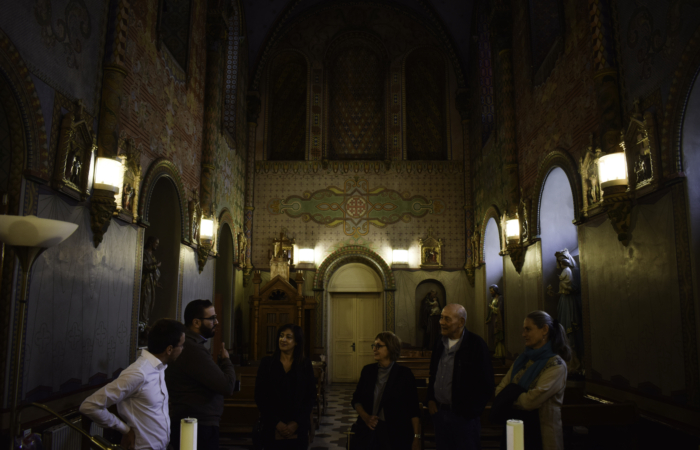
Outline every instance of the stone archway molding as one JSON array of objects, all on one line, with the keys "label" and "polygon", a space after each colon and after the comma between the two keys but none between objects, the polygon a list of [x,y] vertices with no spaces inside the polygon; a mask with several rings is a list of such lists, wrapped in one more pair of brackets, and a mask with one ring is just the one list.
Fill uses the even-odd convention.
[{"label": "stone archway molding", "polygon": [[184,186],[177,168],[173,163],[165,158],[161,157],[153,161],[149,167],[143,180],[140,192],[139,207],[139,222],[146,227],[150,226],[149,219],[149,210],[150,202],[156,183],[162,178],[167,178],[174,186],[177,193],[180,206],[181,230],[181,241],[187,245],[191,245],[190,234],[190,226],[188,218],[188,208]]},{"label": "stone archway molding", "polygon": [[532,192],[533,203],[532,214],[533,216],[530,221],[530,242],[538,241],[541,234],[540,215],[540,205],[543,191],[548,175],[556,168],[561,168],[566,174],[572,193],[574,205],[574,220],[577,224],[581,219],[581,206],[583,202],[581,182],[576,163],[569,153],[563,150],[554,150],[545,156],[540,165],[538,170],[538,174]]},{"label": "stone archway molding", "polygon": [[314,291],[323,291],[327,289],[328,282],[333,274],[341,267],[347,264],[357,262],[365,264],[372,268],[380,276],[385,291],[396,291],[396,285],[394,276],[389,266],[382,257],[375,252],[365,247],[357,245],[350,245],[339,249],[330,254],[321,264],[318,269],[314,278],[313,287]]},{"label": "stone archway molding", "polygon": [[[230,210],[227,208],[223,208],[219,215],[218,222],[218,228],[216,236],[219,237],[221,236],[224,229],[224,225],[228,225],[232,236],[233,246],[233,254],[234,264],[238,262],[238,252],[237,231],[235,226],[233,220]],[[216,250],[219,254],[219,247],[221,239],[217,238],[216,243]]]},{"label": "stone archway molding", "polygon": [[503,235],[503,231],[501,228],[501,213],[496,205],[491,205],[485,212],[480,228],[479,259],[479,266],[485,264],[484,254],[485,240],[486,229],[488,222],[492,217],[495,221],[497,226],[498,232],[499,245],[502,250],[504,248]]}]

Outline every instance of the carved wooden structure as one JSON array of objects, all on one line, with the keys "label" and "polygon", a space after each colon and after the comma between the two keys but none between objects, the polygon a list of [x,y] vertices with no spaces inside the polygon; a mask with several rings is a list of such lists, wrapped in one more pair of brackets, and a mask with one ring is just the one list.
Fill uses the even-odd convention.
[{"label": "carved wooden structure", "polygon": [[55,189],[66,194],[79,201],[85,201],[90,195],[89,185],[90,169],[94,164],[96,147],[91,129],[83,118],[82,107],[75,113],[69,112],[62,118],[58,150],[56,156],[53,175],[51,181],[51,186]]},{"label": "carved wooden structure", "polygon": [[440,269],[443,267],[442,263],[443,243],[442,239],[437,239],[432,236],[433,230],[429,228],[427,237],[423,239],[419,239],[421,258],[421,268],[428,269]]}]

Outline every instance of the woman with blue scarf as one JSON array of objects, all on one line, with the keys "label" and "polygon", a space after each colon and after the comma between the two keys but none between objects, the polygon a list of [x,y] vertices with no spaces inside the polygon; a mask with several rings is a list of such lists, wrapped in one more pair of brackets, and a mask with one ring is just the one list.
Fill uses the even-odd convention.
[{"label": "woman with blue scarf", "polygon": [[561,416],[561,406],[563,401],[567,375],[567,362],[571,360],[571,350],[567,341],[565,331],[561,325],[544,311],[533,311],[524,319],[522,335],[525,341],[525,351],[519,355],[496,390],[497,402],[501,391],[514,393],[512,416],[525,422],[525,450],[560,450],[564,449]]}]

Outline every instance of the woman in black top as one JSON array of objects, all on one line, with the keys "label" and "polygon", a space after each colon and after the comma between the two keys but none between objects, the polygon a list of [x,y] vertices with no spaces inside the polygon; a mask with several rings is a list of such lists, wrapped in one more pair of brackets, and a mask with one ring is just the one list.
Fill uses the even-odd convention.
[{"label": "woman in black top", "polygon": [[279,328],[277,349],[272,355],[262,359],[256,376],[255,399],[262,418],[264,449],[308,449],[308,436],[311,426],[310,417],[315,399],[315,379],[311,361],[303,356],[303,331],[298,325],[288,324]]},{"label": "woman in black top", "polygon": [[376,363],[366,365],[363,369],[355,392],[352,399],[352,406],[360,415],[353,427],[353,449],[372,450],[420,450],[420,440],[419,405],[415,377],[410,369],[394,363],[400,357],[401,341],[393,332],[386,331],[378,334],[372,346]]}]

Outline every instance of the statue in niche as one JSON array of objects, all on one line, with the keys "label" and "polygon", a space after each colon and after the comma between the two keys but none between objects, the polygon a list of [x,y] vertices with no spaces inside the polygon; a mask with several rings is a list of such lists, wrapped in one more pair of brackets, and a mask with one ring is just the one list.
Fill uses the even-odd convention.
[{"label": "statue in niche", "polygon": [[488,306],[488,311],[486,324],[492,324],[493,335],[495,347],[494,348],[494,357],[504,359],[506,355],[504,343],[503,303],[503,298],[500,293],[498,285],[494,284],[489,287],[489,292],[492,299]]},{"label": "statue in niche", "polygon": [[590,140],[590,144],[587,149],[585,156],[579,159],[579,172],[581,176],[584,201],[583,214],[587,215],[589,210],[596,208],[602,200],[598,172],[598,160],[603,154],[600,148],[596,148],[594,141],[594,137],[591,133]]},{"label": "statue in niche", "polygon": [[423,298],[421,306],[420,325],[423,330],[423,349],[432,351],[441,334],[439,321],[442,308],[436,290],[432,290]]},{"label": "statue in niche", "polygon": [[242,269],[246,267],[246,260],[247,238],[243,232],[239,232],[237,237],[238,241],[239,252],[238,259],[239,265]]},{"label": "statue in niche", "polygon": [[[154,254],[159,245],[159,239],[154,236],[150,236],[147,241],[144,250],[144,256],[142,273],[143,273],[141,288],[141,307],[139,317],[139,326],[147,330],[155,302],[156,296],[156,287],[159,287],[160,271],[161,262],[157,260]],[[144,339],[141,339],[141,344],[143,344]]]},{"label": "statue in niche", "polygon": [[70,176],[69,180],[78,187],[80,184],[80,176],[82,168],[82,164],[80,160],[79,156],[75,150],[72,154],[72,161],[70,171]]},{"label": "statue in niche", "polygon": [[123,188],[122,203],[122,209],[131,212],[133,204],[133,199],[135,194],[135,190],[132,187],[130,183],[125,183]]},{"label": "statue in niche", "polygon": [[574,259],[570,254],[566,248],[554,254],[557,259],[557,268],[561,270],[559,277],[559,291],[556,293],[551,285],[547,285],[547,293],[551,296],[559,295],[559,299],[557,311],[557,319],[564,328],[570,345],[573,351],[572,359],[568,366],[569,372],[578,372],[581,368],[581,362],[583,358],[583,342],[580,299],[578,295],[578,288],[575,282],[575,276],[576,264]]}]

